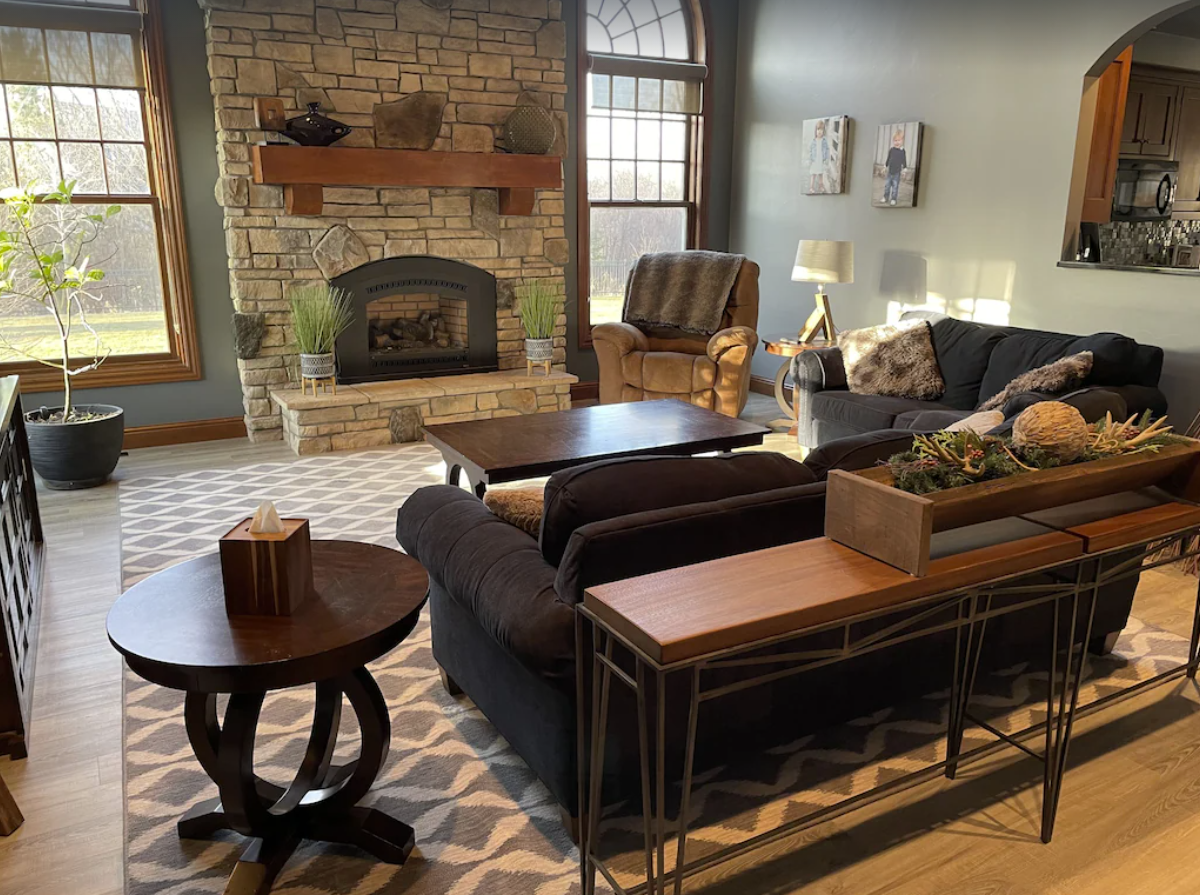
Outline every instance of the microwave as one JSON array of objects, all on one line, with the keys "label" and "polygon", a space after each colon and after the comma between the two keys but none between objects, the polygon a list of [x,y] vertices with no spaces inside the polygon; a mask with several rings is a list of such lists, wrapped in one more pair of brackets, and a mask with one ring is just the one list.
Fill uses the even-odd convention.
[{"label": "microwave", "polygon": [[1177,162],[1119,159],[1111,219],[1115,221],[1159,221],[1168,220],[1172,217],[1179,167]]}]

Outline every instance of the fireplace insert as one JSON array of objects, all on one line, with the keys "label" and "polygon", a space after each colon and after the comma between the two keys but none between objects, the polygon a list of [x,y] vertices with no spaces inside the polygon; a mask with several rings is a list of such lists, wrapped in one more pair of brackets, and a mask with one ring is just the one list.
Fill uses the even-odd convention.
[{"label": "fireplace insert", "polygon": [[464,262],[428,256],[402,256],[368,263],[335,278],[331,284],[351,294],[355,322],[337,339],[338,382],[351,383],[493,371],[497,369],[496,279],[491,273]]}]

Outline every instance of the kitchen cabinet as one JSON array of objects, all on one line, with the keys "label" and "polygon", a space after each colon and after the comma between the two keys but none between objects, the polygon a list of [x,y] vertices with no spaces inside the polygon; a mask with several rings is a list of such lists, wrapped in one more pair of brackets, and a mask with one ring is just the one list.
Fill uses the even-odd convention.
[{"label": "kitchen cabinet", "polygon": [[1179,165],[1174,218],[1186,220],[1200,220],[1200,86],[1183,86],[1180,92],[1178,125],[1176,135],[1175,152]]},{"label": "kitchen cabinet", "polygon": [[1181,89],[1178,83],[1134,74],[1129,81],[1125,115],[1121,134],[1120,155],[1165,159],[1173,158],[1177,114]]},{"label": "kitchen cabinet", "polygon": [[1081,221],[1091,223],[1104,223],[1110,221],[1123,126],[1127,105],[1127,93],[1130,82],[1133,49],[1130,45],[1105,71],[1091,89],[1096,93],[1096,106],[1085,180]]}]

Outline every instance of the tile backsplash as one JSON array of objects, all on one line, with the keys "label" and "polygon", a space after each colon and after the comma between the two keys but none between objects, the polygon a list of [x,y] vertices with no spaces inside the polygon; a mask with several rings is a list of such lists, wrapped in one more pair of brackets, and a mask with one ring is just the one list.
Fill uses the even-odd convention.
[{"label": "tile backsplash", "polygon": [[1200,244],[1200,221],[1164,221],[1160,222],[1114,222],[1100,225],[1100,234],[1102,258],[1105,263],[1123,265],[1170,265],[1169,251],[1172,246],[1183,244]]}]

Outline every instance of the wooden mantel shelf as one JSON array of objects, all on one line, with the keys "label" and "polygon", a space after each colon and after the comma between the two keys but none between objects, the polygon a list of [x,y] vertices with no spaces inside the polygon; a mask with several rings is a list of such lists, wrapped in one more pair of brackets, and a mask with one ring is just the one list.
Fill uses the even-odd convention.
[{"label": "wooden mantel shelf", "polygon": [[322,187],[327,186],[461,187],[494,188],[500,190],[500,213],[513,215],[533,214],[536,188],[563,189],[562,159],[558,157],[493,153],[466,153],[359,148],[288,146],[279,143],[252,146],[253,175],[255,183],[284,185],[286,212],[301,215],[320,215],[323,206]]}]

